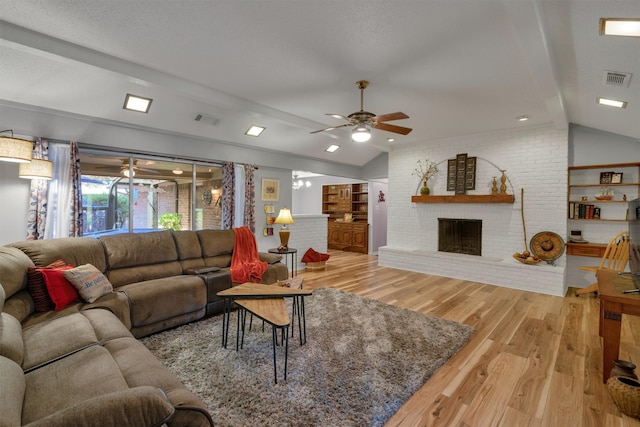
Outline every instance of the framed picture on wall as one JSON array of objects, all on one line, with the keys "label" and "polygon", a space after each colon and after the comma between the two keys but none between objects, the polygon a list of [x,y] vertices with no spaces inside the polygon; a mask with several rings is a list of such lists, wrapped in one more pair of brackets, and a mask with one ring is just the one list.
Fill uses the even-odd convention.
[{"label": "framed picture on wall", "polygon": [[612,183],[612,180],[613,172],[601,172],[600,175],[600,184],[608,184]]},{"label": "framed picture on wall", "polygon": [[261,201],[279,201],[279,180],[275,179],[263,178],[262,182]]},{"label": "framed picture on wall", "polygon": [[614,184],[618,184],[622,183],[622,179],[623,173],[615,173],[615,171],[612,175],[611,179],[611,183]]}]

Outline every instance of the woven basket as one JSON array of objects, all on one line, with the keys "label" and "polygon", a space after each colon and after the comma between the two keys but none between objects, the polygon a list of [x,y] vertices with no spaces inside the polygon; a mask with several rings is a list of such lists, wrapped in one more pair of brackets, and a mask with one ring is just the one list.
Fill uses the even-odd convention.
[{"label": "woven basket", "polygon": [[631,378],[625,377],[610,377],[607,383],[608,390],[615,404],[622,413],[631,417],[640,418],[640,382]]},{"label": "woven basket", "polygon": [[308,262],[305,264],[305,268],[307,271],[311,271],[324,270],[326,267],[326,261],[321,261],[319,262]]},{"label": "woven basket", "polygon": [[532,265],[540,263],[541,260],[540,259],[534,260],[528,260],[519,256],[519,254],[515,253],[513,254],[513,258],[517,260],[522,263]]}]

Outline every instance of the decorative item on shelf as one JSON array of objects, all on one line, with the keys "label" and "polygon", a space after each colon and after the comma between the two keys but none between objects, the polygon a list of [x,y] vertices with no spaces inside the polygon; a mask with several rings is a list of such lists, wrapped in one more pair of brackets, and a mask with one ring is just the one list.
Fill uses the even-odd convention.
[{"label": "decorative item on shelf", "polygon": [[280,245],[285,251],[288,247],[288,244],[290,235],[290,231],[287,226],[290,224],[294,224],[294,221],[291,215],[290,209],[286,208],[281,208],[279,213],[274,223],[283,225],[279,233],[281,245]]},{"label": "decorative item on shelf", "polygon": [[635,373],[636,365],[631,362],[623,360],[618,359],[614,359],[613,362],[614,366],[610,373],[610,377],[619,376],[632,378],[637,380],[638,378]]},{"label": "decorative item on shelf", "polygon": [[492,185],[491,194],[493,195],[497,195],[498,193],[498,191],[496,177],[494,176],[492,181]]},{"label": "decorative item on shelf", "polygon": [[420,195],[429,195],[430,191],[428,187],[428,180],[434,176],[438,172],[438,168],[436,163],[425,158],[424,164],[422,160],[417,160],[418,167],[413,170],[412,175],[419,177],[423,185],[420,190]]},{"label": "decorative item on shelf", "polygon": [[524,251],[521,253],[514,253],[513,258],[524,264],[538,264],[541,260],[536,256],[530,253],[527,247],[527,242],[525,221],[524,214],[524,187],[521,190],[521,213],[523,229],[524,239]]},{"label": "decorative item on shelf", "polygon": [[608,200],[612,200],[614,193],[614,191],[609,187],[602,187],[595,196],[596,200],[601,200],[599,201]]},{"label": "decorative item on shelf", "polygon": [[500,194],[507,194],[506,190],[507,190],[506,182],[507,178],[505,174],[506,170],[501,170],[502,174],[500,179],[501,183],[500,188]]},{"label": "decorative item on shelf", "polygon": [[615,377],[610,377],[607,382],[607,388],[612,399],[620,411],[625,415],[636,418],[640,418],[640,383],[635,379],[628,377],[619,376]]},{"label": "decorative item on shelf", "polygon": [[344,216],[344,222],[349,223],[353,222],[353,217],[352,213],[345,213]]}]

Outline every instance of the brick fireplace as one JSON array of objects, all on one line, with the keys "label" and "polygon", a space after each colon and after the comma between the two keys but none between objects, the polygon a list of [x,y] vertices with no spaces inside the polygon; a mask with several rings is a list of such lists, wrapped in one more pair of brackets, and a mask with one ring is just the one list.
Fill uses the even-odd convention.
[{"label": "brick fireplace", "polygon": [[[550,126],[541,126],[519,131],[498,132],[428,141],[416,144],[395,147],[389,154],[389,186],[387,204],[390,219],[387,225],[387,245],[378,250],[379,265],[407,270],[554,295],[564,295],[566,291],[565,275],[566,261],[564,257],[551,266],[544,263],[532,266],[522,264],[513,259],[513,253],[523,251],[523,230],[521,214],[521,188],[525,189],[525,210],[528,239],[537,232],[549,230],[566,236],[567,174],[568,133]],[[515,196],[515,203],[485,203],[480,201],[412,203],[412,197],[418,193],[420,183],[411,173],[418,159],[432,159],[439,164],[440,173],[429,182],[432,196],[453,196],[453,192],[447,190],[447,159],[454,158],[459,152],[477,157],[475,190],[467,190],[467,195],[490,195],[492,178],[500,178],[502,168],[506,170],[508,193]],[[439,250],[439,218],[482,221],[478,255],[454,251],[446,252]]]}]

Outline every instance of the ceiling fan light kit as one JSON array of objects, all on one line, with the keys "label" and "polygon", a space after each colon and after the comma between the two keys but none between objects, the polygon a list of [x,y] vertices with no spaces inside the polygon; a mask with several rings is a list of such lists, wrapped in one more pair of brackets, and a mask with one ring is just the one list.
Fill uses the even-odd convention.
[{"label": "ceiling fan light kit", "polygon": [[326,115],[336,118],[345,120],[349,123],[310,132],[311,133],[317,133],[325,131],[329,131],[344,127],[353,126],[352,135],[352,140],[356,142],[367,142],[371,137],[371,128],[406,135],[412,131],[412,128],[403,127],[389,124],[384,122],[410,118],[405,113],[399,112],[391,113],[378,116],[363,109],[363,103],[364,89],[368,88],[369,82],[365,80],[356,81],[356,86],[360,91],[360,110],[347,116],[331,113],[326,113]]},{"label": "ceiling fan light kit", "polygon": [[371,133],[367,126],[363,124],[362,125],[358,125],[353,129],[352,134],[352,140],[356,142],[365,142],[369,141],[371,137]]}]

